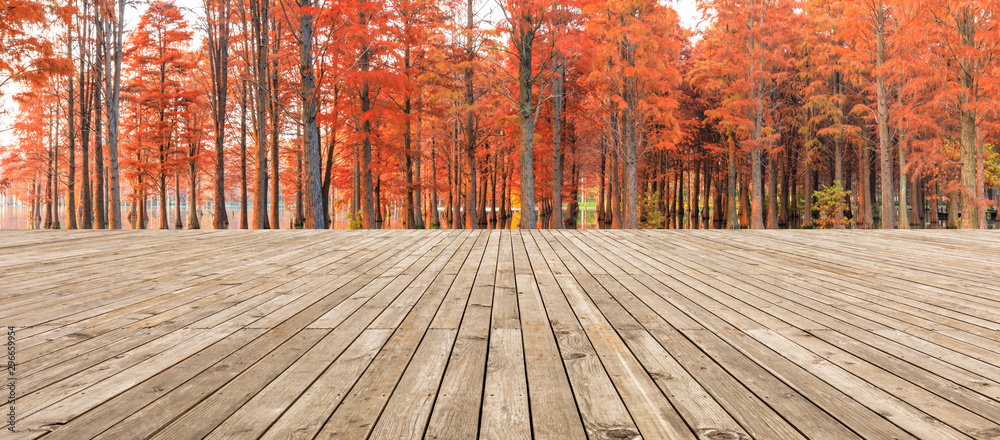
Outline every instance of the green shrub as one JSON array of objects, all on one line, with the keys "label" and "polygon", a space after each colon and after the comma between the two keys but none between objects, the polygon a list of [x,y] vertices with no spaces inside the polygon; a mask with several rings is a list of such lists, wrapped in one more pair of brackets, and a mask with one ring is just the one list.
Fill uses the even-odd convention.
[{"label": "green shrub", "polygon": [[814,224],[817,228],[824,229],[843,229],[853,224],[853,220],[846,218],[843,214],[849,207],[848,197],[852,193],[843,189],[838,181],[835,181],[833,186],[825,186],[820,190],[813,192],[816,199],[816,208],[818,211],[818,217],[814,220]]},{"label": "green shrub", "polygon": [[664,217],[660,211],[658,202],[659,196],[659,192],[648,192],[643,194],[639,201],[640,218],[644,220],[639,225],[640,229],[659,229],[664,227]]}]

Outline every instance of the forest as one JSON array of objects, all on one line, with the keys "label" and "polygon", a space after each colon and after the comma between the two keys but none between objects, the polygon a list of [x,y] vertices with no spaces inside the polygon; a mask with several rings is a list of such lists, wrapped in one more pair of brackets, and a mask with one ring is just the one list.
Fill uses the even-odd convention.
[{"label": "forest", "polygon": [[0,147],[0,202],[26,206],[26,228],[510,228],[985,228],[994,224],[1000,196],[1000,2],[985,0],[697,0],[702,21],[697,30],[684,27],[671,3],[653,0],[186,0],[0,0],[0,99],[5,100]]}]

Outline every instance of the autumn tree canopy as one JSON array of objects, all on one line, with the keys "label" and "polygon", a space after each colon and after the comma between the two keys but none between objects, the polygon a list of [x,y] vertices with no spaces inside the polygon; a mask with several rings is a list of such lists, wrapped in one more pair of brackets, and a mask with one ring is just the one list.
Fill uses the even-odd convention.
[{"label": "autumn tree canopy", "polygon": [[[27,209],[28,227],[404,228],[563,227],[683,228],[874,227],[989,227],[1000,199],[997,138],[1000,133],[1000,31],[997,2],[978,0],[698,0],[699,24],[687,28],[669,3],[638,0],[205,0],[185,9],[171,1],[75,0],[64,3],[6,0],[0,6],[0,92],[16,103],[5,117],[12,133],[0,154],[1,189]],[[817,198],[844,200],[843,209],[816,208]]]}]

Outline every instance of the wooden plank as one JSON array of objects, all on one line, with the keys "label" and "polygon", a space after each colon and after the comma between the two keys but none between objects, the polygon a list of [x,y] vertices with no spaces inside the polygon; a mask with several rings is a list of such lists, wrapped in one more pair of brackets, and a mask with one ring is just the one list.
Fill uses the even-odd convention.
[{"label": "wooden plank", "polygon": [[640,438],[639,429],[626,408],[625,404],[564,294],[556,278],[569,274],[551,251],[543,254],[540,248],[547,245],[532,234],[521,233],[523,241],[549,317],[549,323],[555,336],[587,436],[594,438]]}]

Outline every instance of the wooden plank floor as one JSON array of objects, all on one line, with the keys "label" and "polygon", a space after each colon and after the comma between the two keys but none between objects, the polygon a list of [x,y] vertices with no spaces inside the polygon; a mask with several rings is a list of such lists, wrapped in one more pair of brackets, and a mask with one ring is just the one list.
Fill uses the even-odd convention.
[{"label": "wooden plank floor", "polygon": [[1000,439],[1000,233],[981,231],[0,231],[0,324],[16,326],[16,432],[3,431],[3,439],[588,439]]}]

